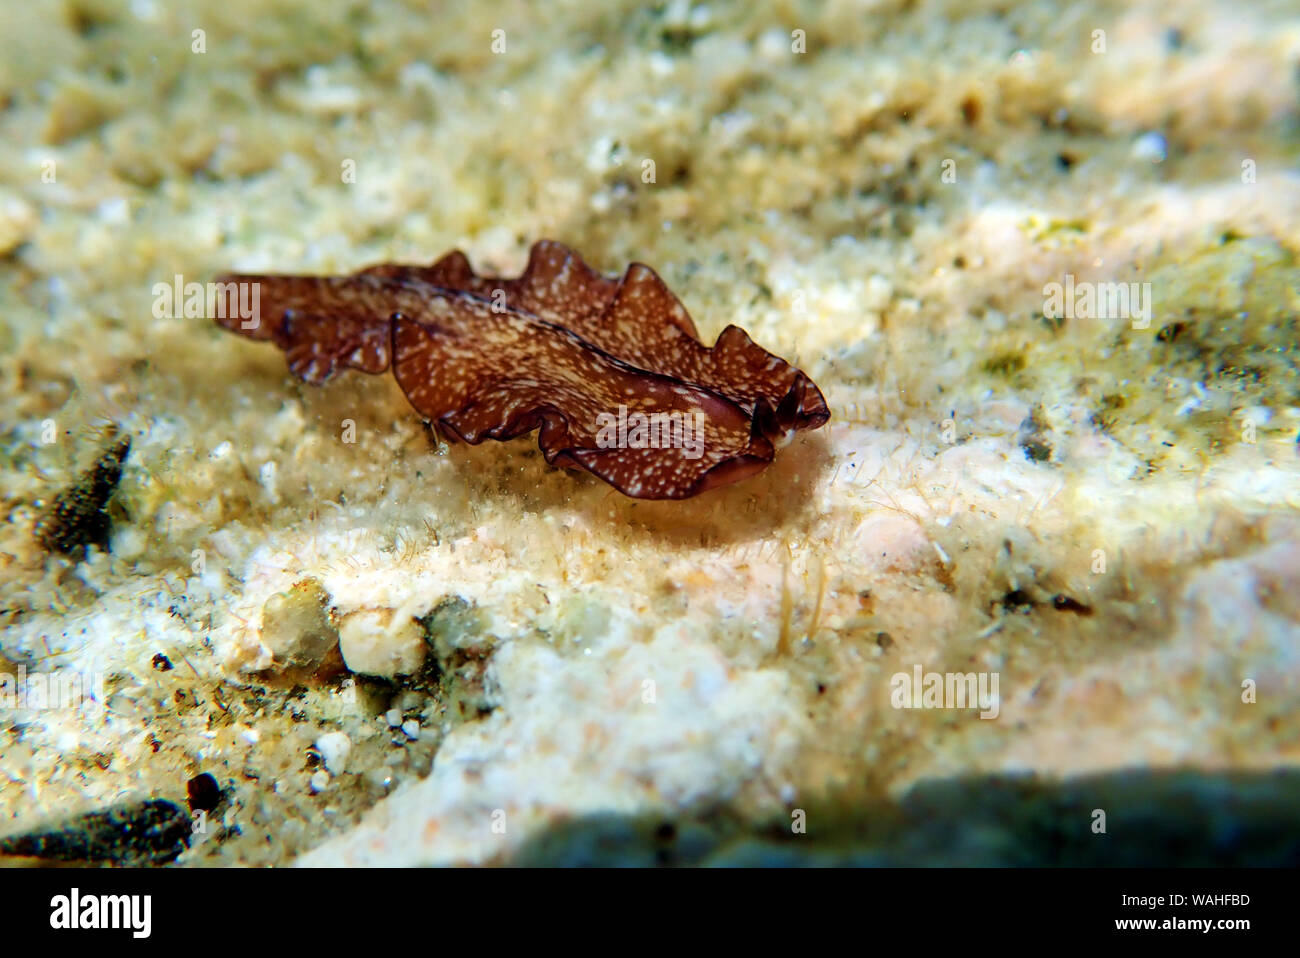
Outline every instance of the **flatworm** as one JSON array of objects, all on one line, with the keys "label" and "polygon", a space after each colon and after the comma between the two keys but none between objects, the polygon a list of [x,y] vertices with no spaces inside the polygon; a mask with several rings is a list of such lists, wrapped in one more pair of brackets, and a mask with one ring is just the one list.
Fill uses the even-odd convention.
[{"label": "flatworm", "polygon": [[805,373],[756,345],[741,328],[729,324],[711,348],[704,345],[683,305],[651,268],[634,262],[620,279],[604,277],[558,241],[540,241],[533,246],[526,270],[515,279],[476,276],[465,254],[455,250],[428,267],[385,263],[342,277],[226,274],[217,283],[256,284],[258,317],[245,321],[233,310],[217,323],[248,338],[272,341],[285,352],[291,372],[306,382],[321,384],[346,367],[376,374],[390,368],[412,406],[450,441],[508,440],[539,429],[539,446],[549,464],[588,470],[631,498],[681,499],[751,476],[771,463],[776,447],[796,431],[821,427],[831,415],[821,393]]}]

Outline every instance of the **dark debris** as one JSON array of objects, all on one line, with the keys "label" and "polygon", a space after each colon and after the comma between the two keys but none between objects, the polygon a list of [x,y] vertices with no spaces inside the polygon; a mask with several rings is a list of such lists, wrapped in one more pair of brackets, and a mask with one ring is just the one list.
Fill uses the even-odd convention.
[{"label": "dark debris", "polygon": [[69,862],[126,866],[156,866],[170,863],[186,849],[191,835],[191,820],[183,808],[166,799],[148,799],[122,804],[80,815],[48,828],[0,839],[0,854],[32,857],[54,862]]},{"label": "dark debris", "polygon": [[123,464],[129,452],[131,439],[127,436],[112,441],[101,453],[96,462],[73,483],[58,493],[37,521],[34,532],[38,543],[48,552],[72,555],[80,550],[83,556],[90,546],[107,549],[111,523],[107,506],[121,479]]}]

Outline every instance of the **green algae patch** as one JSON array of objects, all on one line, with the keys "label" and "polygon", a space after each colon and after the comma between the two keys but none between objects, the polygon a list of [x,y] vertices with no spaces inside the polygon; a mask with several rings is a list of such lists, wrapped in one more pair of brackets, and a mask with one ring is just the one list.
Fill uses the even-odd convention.
[{"label": "green algae patch", "polygon": [[1300,407],[1300,269],[1293,254],[1273,242],[1231,241],[1198,254],[1187,262],[1162,266],[1152,273],[1153,318],[1147,329],[1124,328],[1114,348],[1093,370],[1084,394],[1090,397],[1094,423],[1108,435],[1147,461],[1152,472],[1169,465],[1186,467],[1224,453],[1240,442],[1250,443],[1282,436],[1293,430],[1281,412]]},{"label": "green algae patch", "polygon": [[455,721],[468,721],[489,714],[496,704],[487,677],[487,666],[493,653],[496,640],[485,632],[485,622],[482,612],[473,604],[458,596],[448,596],[441,601],[426,616],[418,620],[423,629],[431,660],[435,661],[440,700],[444,703],[446,714]]}]

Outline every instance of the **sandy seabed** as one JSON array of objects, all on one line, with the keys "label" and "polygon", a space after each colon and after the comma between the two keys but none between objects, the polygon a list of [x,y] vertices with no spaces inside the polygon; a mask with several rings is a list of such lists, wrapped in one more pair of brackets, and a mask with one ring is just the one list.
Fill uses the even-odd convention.
[{"label": "sandy seabed", "polygon": [[[10,6],[0,45],[0,335],[3,339],[0,673],[38,682],[64,672],[86,678],[96,709],[0,706],[0,832],[19,836],[79,813],[161,798],[188,809],[187,782],[211,774],[220,792],[178,865],[777,861],[1032,863],[1163,860],[1180,819],[1230,837],[1203,852],[1209,862],[1300,854],[1300,461],[1298,116],[1300,21],[1291,2],[874,2],[453,4],[72,0]],[[539,238],[561,239],[611,275],[640,260],[658,269],[710,342],[730,322],[806,371],[827,395],[832,422],[796,438],[759,477],[682,502],[633,501],[586,474],[549,468],[531,438],[471,447],[439,443],[389,378],[347,374],[318,389],[290,379],[278,350],[155,308],[158,283],[203,282],[223,271],[343,274],[380,261],[425,263],[458,246],[481,271],[515,275]],[[103,543],[64,555],[39,533],[42,514],[127,436]],[[931,676],[972,675],[997,696],[975,706],[899,708],[898,689]],[[1098,851],[1097,808],[1126,851]]]}]

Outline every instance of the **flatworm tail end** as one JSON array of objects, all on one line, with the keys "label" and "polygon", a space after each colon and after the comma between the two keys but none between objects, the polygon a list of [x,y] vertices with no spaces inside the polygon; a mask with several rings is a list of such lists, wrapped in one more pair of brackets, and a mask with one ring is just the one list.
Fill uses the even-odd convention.
[{"label": "flatworm tail end", "polygon": [[343,368],[353,368],[376,375],[389,368],[389,324],[393,298],[402,284],[382,276],[362,274],[351,277],[307,277],[274,275],[228,274],[217,277],[216,282],[246,288],[242,301],[254,304],[253,315],[247,317],[229,309],[215,318],[218,325],[254,340],[272,340],[285,354],[292,374],[312,384],[322,384]]}]

